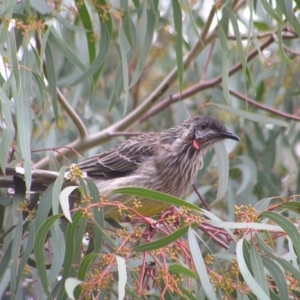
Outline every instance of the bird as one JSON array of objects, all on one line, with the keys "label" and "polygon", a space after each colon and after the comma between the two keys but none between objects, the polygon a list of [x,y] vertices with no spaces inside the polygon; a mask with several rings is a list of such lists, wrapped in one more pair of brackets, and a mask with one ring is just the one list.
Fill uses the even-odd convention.
[{"label": "bird", "polygon": [[[112,193],[116,189],[124,187],[142,187],[171,195],[180,198],[184,197],[191,186],[195,181],[198,172],[202,164],[205,154],[217,143],[225,139],[240,141],[239,137],[233,133],[228,131],[220,121],[210,116],[195,116],[187,119],[181,125],[159,132],[149,132],[131,138],[117,145],[111,149],[86,159],[76,165],[86,176],[94,181],[101,195],[105,195],[109,202],[117,201],[129,207],[133,207],[137,197]],[[49,171],[33,170],[31,192],[40,192],[46,189],[48,185],[56,179],[58,173]],[[138,198],[141,204],[136,210],[142,215],[146,217],[155,215],[167,208],[168,204],[148,199]],[[115,206],[104,206],[104,213],[106,218],[118,219],[120,214],[119,209]],[[0,187],[4,185],[0,178]]]}]

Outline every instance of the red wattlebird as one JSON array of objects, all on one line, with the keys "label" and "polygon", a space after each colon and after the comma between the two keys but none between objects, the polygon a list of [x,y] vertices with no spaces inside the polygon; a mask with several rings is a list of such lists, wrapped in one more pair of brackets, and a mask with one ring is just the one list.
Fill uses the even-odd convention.
[{"label": "red wattlebird", "polygon": [[[169,194],[180,198],[184,196],[195,180],[205,154],[216,143],[225,139],[240,141],[238,136],[230,132],[217,120],[211,117],[203,116],[197,116],[188,119],[179,126],[157,133],[147,133],[131,138],[109,150],[89,158],[76,165],[89,177],[94,180],[101,194],[106,196],[109,201],[118,201],[129,207],[133,207],[133,202],[136,197],[111,193],[112,191],[122,187],[134,186],[146,188]],[[31,191],[44,191],[48,185],[56,179],[58,173],[33,169]],[[166,204],[147,199],[139,199],[142,205],[138,210],[143,216],[150,216],[160,212],[168,206]],[[106,218],[118,218],[118,208],[114,206],[106,206],[105,211]],[[0,180],[0,187],[13,186],[13,181]],[[14,176],[21,176],[20,174],[16,174],[14,169]]]}]

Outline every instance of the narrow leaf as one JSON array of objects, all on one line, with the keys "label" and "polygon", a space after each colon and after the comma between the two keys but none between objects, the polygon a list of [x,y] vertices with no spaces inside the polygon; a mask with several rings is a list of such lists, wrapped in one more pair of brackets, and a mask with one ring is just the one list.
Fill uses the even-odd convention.
[{"label": "narrow leaf", "polygon": [[276,284],[276,286],[278,290],[279,295],[279,299],[289,299],[289,293],[286,279],[284,274],[281,269],[274,261],[267,257],[262,256],[262,261],[264,265],[268,270],[273,278]]},{"label": "narrow leaf", "polygon": [[236,255],[238,264],[240,268],[241,273],[245,281],[249,286],[250,287],[252,292],[259,298],[257,299],[270,299],[270,298],[259,285],[253,277],[247,266],[244,256],[243,252],[244,242],[244,238],[242,238],[242,239],[238,241],[236,249]]},{"label": "narrow leaf", "polygon": [[225,146],[223,142],[220,142],[214,145],[215,154],[216,152],[218,170],[219,176],[219,181],[217,194],[216,201],[215,199],[211,205],[215,205],[216,204],[221,200],[222,200],[226,193],[228,185],[229,167],[229,161],[227,153]]},{"label": "narrow leaf", "polygon": [[291,240],[296,253],[297,253],[298,258],[300,258],[300,235],[298,230],[295,225],[288,220],[288,219],[277,213],[273,212],[264,212],[260,215],[269,219],[279,225],[287,234]]},{"label": "narrow leaf", "polygon": [[179,86],[181,92],[183,89],[183,60],[183,53],[182,49],[183,45],[182,23],[182,19],[181,8],[179,3],[178,0],[173,0],[172,3],[173,13],[173,17],[175,28],[175,35],[176,33],[175,42],[176,61],[177,63],[177,71],[179,82]]},{"label": "narrow leaf", "polygon": [[262,259],[259,254],[257,250],[255,245],[252,243],[250,243],[250,258],[252,270],[256,281],[260,286],[264,292],[268,295],[269,295],[269,292],[265,274],[263,266]]},{"label": "narrow leaf", "polygon": [[69,202],[69,197],[72,192],[79,187],[77,186],[70,186],[65,188],[60,192],[59,199],[60,203],[63,213],[69,222],[72,223],[72,219],[70,211]]},{"label": "narrow leaf", "polygon": [[53,109],[56,122],[58,122],[58,102],[56,89],[57,87],[56,74],[55,67],[54,69],[55,64],[50,46],[47,42],[45,49],[46,66],[47,72],[47,78],[49,85],[49,90],[51,97],[52,103],[52,107]]},{"label": "narrow leaf", "polygon": [[119,275],[118,284],[118,298],[119,300],[123,300],[125,296],[125,288],[127,281],[127,274],[125,260],[124,258],[118,255],[116,255],[116,258],[118,270],[118,277]]},{"label": "narrow leaf", "polygon": [[44,245],[46,237],[51,227],[55,221],[59,219],[62,215],[63,214],[59,215],[55,215],[50,217],[45,221],[43,223],[39,229],[37,230],[36,237],[34,244],[34,252],[36,263],[37,270],[39,275],[44,292],[45,292],[49,299],[53,299],[53,298],[50,292],[49,287],[48,278],[46,270],[45,261]]},{"label": "narrow leaf", "polygon": [[203,259],[202,255],[193,230],[190,226],[188,232],[188,238],[189,246],[195,266],[199,277],[203,288],[208,299],[213,300],[217,299],[214,290],[214,288],[211,283],[208,275],[206,266]]},{"label": "narrow leaf", "polygon": [[1,107],[3,121],[4,123],[2,127],[2,135],[0,149],[1,149],[0,154],[0,165],[3,172],[5,172],[6,167],[7,163],[7,159],[10,149],[11,144],[14,138],[15,132],[15,130],[9,105],[6,104],[2,97],[5,94],[0,93]]},{"label": "narrow leaf", "polygon": [[128,46],[128,42],[126,38],[125,32],[123,26],[122,28],[121,26],[119,35],[120,37],[120,48],[121,60],[123,76],[123,87],[125,92],[124,95],[124,114],[125,114],[127,110],[127,106],[129,101],[129,80],[128,63],[127,58]]},{"label": "narrow leaf", "polygon": [[61,190],[63,183],[65,179],[66,166],[63,166],[60,170],[59,174],[54,183],[53,189],[52,200],[52,207],[53,213],[54,215],[58,214],[59,210],[59,202]]},{"label": "narrow leaf", "polygon": [[66,278],[65,285],[65,289],[67,294],[69,298],[73,300],[78,299],[76,298],[75,298],[73,293],[75,288],[82,283],[83,283],[83,282],[75,278],[68,278],[67,280]]},{"label": "narrow leaf", "polygon": [[191,209],[201,211],[201,209],[197,206],[178,198],[159,192],[150,190],[150,189],[141,188],[133,187],[128,187],[126,188],[121,188],[114,191],[114,193],[117,193],[127,195],[131,195],[143,197],[148,199],[152,199],[160,202],[167,203],[171,205],[182,206],[184,206]]},{"label": "narrow leaf", "polygon": [[182,274],[182,275],[190,277],[195,279],[199,279],[198,278],[197,274],[196,274],[188,268],[187,267],[177,263],[173,263],[175,264],[170,265],[168,270],[169,270],[170,273]]},{"label": "narrow leaf", "polygon": [[158,249],[166,246],[176,241],[180,238],[187,233],[190,226],[188,225],[177,230],[171,234],[167,236],[153,242],[148,243],[141,245],[138,246],[134,248],[134,251],[148,251]]},{"label": "narrow leaf", "polygon": [[98,71],[104,63],[109,52],[110,46],[110,40],[111,38],[107,29],[106,26],[103,25],[101,29],[101,36],[99,44],[99,52],[96,58],[88,69],[76,79],[74,79],[76,80],[70,84],[72,85],[76,85],[80,83],[85,80],[87,80]]}]

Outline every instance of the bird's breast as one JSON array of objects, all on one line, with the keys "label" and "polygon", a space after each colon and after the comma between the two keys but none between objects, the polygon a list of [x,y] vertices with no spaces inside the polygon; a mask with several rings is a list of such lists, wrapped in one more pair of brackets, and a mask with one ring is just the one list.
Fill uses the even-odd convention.
[{"label": "bird's breast", "polygon": [[188,145],[184,145],[183,151],[173,152],[167,152],[157,157],[155,162],[156,170],[156,174],[157,184],[160,184],[160,188],[158,190],[165,193],[178,197],[183,197],[194,182],[196,178],[197,174],[202,162],[203,154],[198,150],[193,148]]}]

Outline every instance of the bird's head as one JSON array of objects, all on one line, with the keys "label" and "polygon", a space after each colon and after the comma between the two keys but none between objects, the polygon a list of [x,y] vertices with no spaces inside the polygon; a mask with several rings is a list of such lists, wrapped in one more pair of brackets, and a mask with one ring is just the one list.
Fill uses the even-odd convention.
[{"label": "bird's head", "polygon": [[217,142],[224,139],[230,139],[240,141],[239,137],[233,133],[229,132],[219,121],[211,117],[205,116],[197,116],[191,118],[187,120],[182,124],[185,129],[187,133],[186,138],[187,138],[186,142],[192,145],[195,150],[205,149],[210,148]]}]

